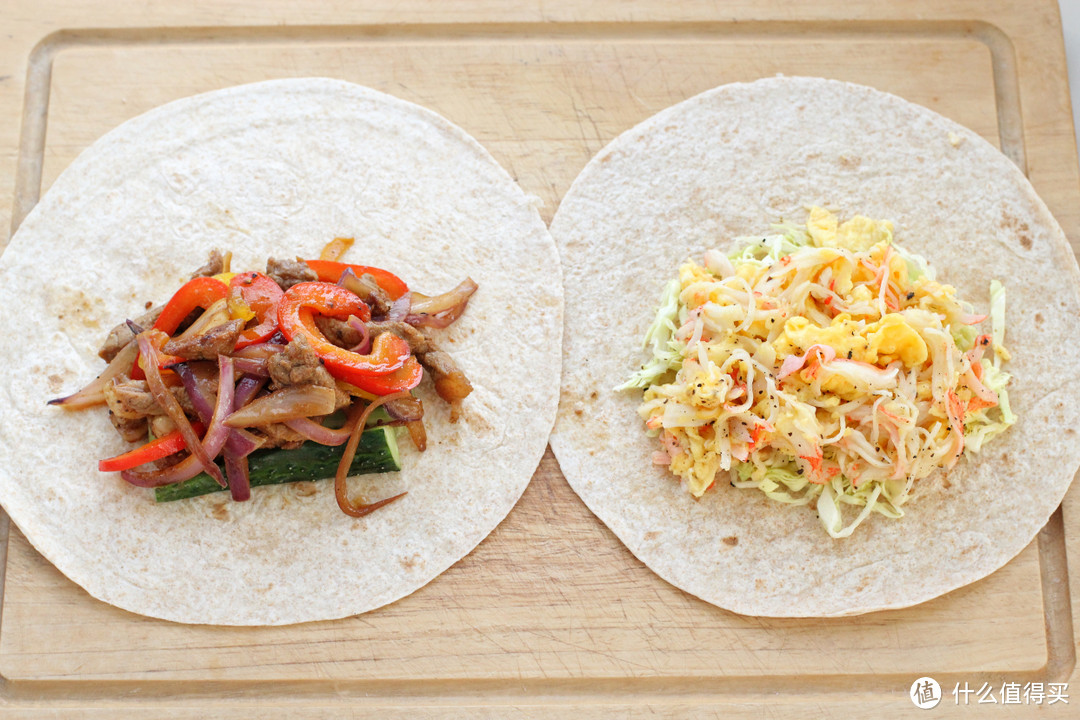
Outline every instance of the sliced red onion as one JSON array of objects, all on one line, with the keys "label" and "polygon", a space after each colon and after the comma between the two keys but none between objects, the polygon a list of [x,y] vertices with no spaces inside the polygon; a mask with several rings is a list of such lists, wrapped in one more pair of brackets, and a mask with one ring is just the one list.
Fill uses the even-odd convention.
[{"label": "sliced red onion", "polygon": [[250,402],[261,389],[265,386],[267,379],[258,377],[243,377],[237,385],[234,397],[234,411],[239,409]]},{"label": "sliced red onion", "polygon": [[409,313],[411,300],[410,293],[406,293],[392,303],[385,318],[386,321],[403,321]]},{"label": "sliced red onion", "polygon": [[424,410],[422,402],[417,398],[410,395],[391,402],[386,403],[382,406],[393,419],[409,422],[421,420],[424,415]]},{"label": "sliced red onion", "polygon": [[[213,428],[208,429],[205,441],[200,441],[179,403],[163,382],[159,369],[159,352],[149,338],[151,330],[137,337],[139,351],[145,360],[144,370],[149,389],[154,399],[174,423],[184,438],[188,449],[199,461],[205,471],[221,485],[225,487],[225,480],[213,459],[220,450],[220,445],[212,453],[208,452]],[[232,385],[231,380],[228,384],[228,399],[231,404],[232,394]],[[223,392],[219,390],[219,407],[221,403]],[[219,429],[220,441],[224,442],[224,435]],[[231,360],[228,367],[231,375],[232,369]]]},{"label": "sliced red onion", "polygon": [[[200,388],[196,375],[188,364],[174,366],[180,376],[184,386],[201,421],[205,424],[210,424],[214,412],[209,400]],[[262,445],[264,441],[246,431],[235,429],[229,433],[224,446],[228,453],[243,458]],[[243,377],[233,391],[233,409],[237,409],[247,403],[267,381],[261,378]],[[236,361],[230,358],[235,369]]]},{"label": "sliced red onion", "polygon": [[284,350],[285,344],[268,341],[267,342],[250,345],[235,351],[231,354],[234,359],[254,359],[265,360],[274,355]]},{"label": "sliced red onion", "polygon": [[[238,459],[246,456],[262,445],[265,441],[256,437],[246,430],[235,428],[231,430],[225,446],[226,457],[232,456]],[[239,409],[251,401],[267,382],[266,378],[244,377],[239,382],[234,393],[233,406],[234,411]]]},{"label": "sliced red onion", "polygon": [[234,501],[246,501],[250,499],[251,493],[250,478],[247,457],[238,457],[226,451],[224,458],[227,477],[231,496]]},{"label": "sliced red onion", "polygon": [[185,481],[199,474],[203,469],[202,465],[194,455],[190,455],[182,461],[162,470],[153,470],[145,471],[134,469],[125,470],[121,472],[122,479],[135,486],[153,488]]},{"label": "sliced red onion", "polygon": [[176,425],[184,437],[191,456],[183,461],[164,470],[146,471],[132,469],[121,472],[122,479],[134,485],[152,487],[174,483],[194,477],[200,470],[205,471],[223,487],[227,485],[219,468],[213,460],[221,451],[230,433],[228,428],[223,424],[232,407],[234,388],[234,372],[231,358],[219,355],[219,385],[217,402],[205,436],[200,442],[179,404],[164,384],[157,368],[157,351],[145,333],[137,338],[139,351],[146,359],[147,382],[152,394]]},{"label": "sliced red onion", "polygon": [[426,430],[422,420],[407,421],[405,425],[410,436],[411,440],[418,451],[422,452],[426,450],[427,440]]},{"label": "sliced red onion", "polygon": [[331,388],[312,385],[297,385],[283,388],[255,400],[232,413],[226,422],[229,427],[247,427],[270,424],[288,420],[329,414],[333,412],[336,398],[335,391]]},{"label": "sliced red onion", "polygon": [[104,388],[113,378],[130,371],[138,355],[138,347],[136,342],[132,341],[121,349],[100,375],[83,388],[75,393],[68,396],[47,401],[49,405],[55,405],[72,410],[82,409],[106,403]]},{"label": "sliced red onion", "polygon": [[463,312],[471,296],[479,287],[470,277],[461,283],[452,290],[441,295],[429,297],[416,292],[410,293],[411,301],[410,311],[404,319],[410,325],[444,328],[453,323]]},{"label": "sliced red onion", "polygon": [[[336,284],[340,286],[348,288],[348,285],[359,278],[351,268],[345,268]],[[359,294],[352,291],[356,294]]]},{"label": "sliced red onion", "polygon": [[269,377],[269,373],[266,360],[253,358],[234,358],[234,365],[236,372],[251,376],[256,376],[262,378]]},{"label": "sliced red onion", "polygon": [[285,425],[306,439],[322,445],[337,446],[345,443],[351,435],[351,428],[347,426],[337,429],[328,428],[308,418],[297,418],[283,422]]},{"label": "sliced red onion", "polygon": [[371,350],[372,340],[369,329],[365,323],[355,316],[350,315],[347,321],[348,325],[361,334],[361,339],[354,347],[350,349],[353,352],[364,355],[369,354]]},{"label": "sliced red onion", "polygon": [[213,407],[199,386],[194,372],[188,363],[179,363],[172,368],[180,377],[186,392],[200,420],[205,424],[209,424],[213,416]]}]

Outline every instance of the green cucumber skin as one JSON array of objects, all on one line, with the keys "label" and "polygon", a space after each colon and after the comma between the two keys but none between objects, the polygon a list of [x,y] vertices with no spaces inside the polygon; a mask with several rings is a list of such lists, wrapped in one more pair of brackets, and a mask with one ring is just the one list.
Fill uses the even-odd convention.
[{"label": "green cucumber skin", "polygon": [[[345,446],[327,446],[308,441],[300,447],[292,450],[279,449],[257,450],[248,457],[251,487],[302,481],[314,481],[332,478],[335,474]],[[400,470],[395,444],[392,428],[382,427],[367,430],[361,435],[349,475],[396,471]],[[155,489],[155,501],[160,503],[184,499],[226,490],[204,472],[188,480]]]}]

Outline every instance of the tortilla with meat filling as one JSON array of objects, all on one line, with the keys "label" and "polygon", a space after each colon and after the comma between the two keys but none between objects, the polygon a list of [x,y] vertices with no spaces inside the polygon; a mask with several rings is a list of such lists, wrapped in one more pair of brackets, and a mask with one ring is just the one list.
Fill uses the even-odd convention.
[{"label": "tortilla with meat filling", "polygon": [[[469,552],[506,516],[524,490],[544,450],[556,405],[562,304],[554,245],[531,200],[477,142],[441,117],[418,106],[348,83],[323,78],[264,82],[180,100],[129,121],[100,139],[71,164],[24,222],[0,260],[4,312],[0,329],[10,341],[2,349],[6,406],[0,424],[0,501],[23,533],[43,555],[95,597],[135,612],[182,622],[240,625],[273,625],[342,617],[371,610],[415,591]],[[47,399],[82,386],[102,368],[96,348],[117,317],[134,317],[167,298],[213,247],[230,249],[235,267],[261,267],[268,257],[313,257],[334,236],[357,238],[348,256],[399,272],[423,288],[449,287],[470,275],[481,287],[458,322],[433,334],[475,386],[455,424],[428,379],[417,388],[427,411],[429,448],[422,454],[401,442],[403,472],[352,480],[351,494],[371,500],[409,490],[404,498],[358,521],[338,510],[331,483],[317,483],[314,495],[285,486],[262,488],[243,504],[210,495],[162,505],[113,474],[98,473],[97,460],[127,449],[102,412],[71,413],[46,406]],[[545,267],[544,274],[520,272],[522,267]]]}]

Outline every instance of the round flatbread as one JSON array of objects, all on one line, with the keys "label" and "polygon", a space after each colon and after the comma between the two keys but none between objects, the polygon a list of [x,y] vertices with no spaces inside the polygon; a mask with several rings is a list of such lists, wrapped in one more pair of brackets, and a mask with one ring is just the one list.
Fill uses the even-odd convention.
[{"label": "round flatbread", "polygon": [[[342,617],[371,610],[416,591],[470,551],[506,516],[523,492],[545,449],[557,402],[562,304],[557,251],[531,199],[475,140],[437,114],[387,95],[334,79],[267,81],[183,99],[131,120],[101,138],[77,158],[20,227],[0,260],[5,408],[0,424],[0,502],[33,545],[65,574],[99,599],[141,614],[190,623],[273,625]],[[156,505],[150,491],[126,485],[116,473],[98,473],[96,461],[127,449],[101,409],[72,412],[46,406],[46,400],[75,391],[102,370],[96,349],[114,323],[143,313],[146,302],[164,303],[213,248],[233,251],[233,269],[263,269],[268,257],[317,257],[322,246],[336,236],[357,238],[344,260],[386,268],[423,293],[445,292],[469,275],[480,285],[461,319],[432,335],[455,359],[475,386],[456,424],[427,379],[420,385],[430,444],[422,454],[402,439],[402,472],[351,480],[352,493],[371,501],[407,490],[406,497],[360,520],[347,517],[336,506],[332,482],[319,483],[310,497],[289,485],[254,489],[251,501],[233,504],[225,493]]]},{"label": "round flatbread", "polygon": [[[740,613],[765,616],[836,616],[907,606],[933,598],[993,572],[1026,546],[1058,506],[1080,462],[1076,430],[1080,416],[1080,347],[1060,340],[1080,315],[1077,264],[1061,230],[1019,169],[977,134],[922,107],[867,87],[822,79],[776,78],[720,87],[669,108],[620,136],[591,160],[565,197],[551,226],[563,258],[567,301],[562,398],[551,445],[572,488],[637,557],[667,581],[709,602]],[[664,468],[651,464],[657,445],[636,413],[641,391],[613,391],[646,361],[640,342],[656,311],[661,291],[681,263],[712,248],[726,249],[737,236],[769,232],[771,223],[805,220],[810,203],[836,209],[844,219],[856,214],[894,221],[897,243],[926,257],[942,279],[985,313],[991,278],[1001,279],[1008,293],[1006,344],[1012,354],[1010,396],[1020,421],[976,456],[919,483],[902,519],[895,521],[874,514],[847,539],[831,540],[810,507],[789,507],[721,481],[698,502]]]}]

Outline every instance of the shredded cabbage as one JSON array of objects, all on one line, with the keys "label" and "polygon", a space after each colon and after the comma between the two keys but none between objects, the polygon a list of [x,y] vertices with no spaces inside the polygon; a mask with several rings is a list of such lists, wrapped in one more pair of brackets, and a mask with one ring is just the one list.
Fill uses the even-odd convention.
[{"label": "shredded cabbage", "polygon": [[659,435],[663,448],[653,460],[668,467],[694,496],[703,495],[724,472],[734,488],[755,488],[777,503],[813,506],[830,537],[847,538],[872,513],[899,519],[917,481],[975,451],[1015,422],[1006,390],[1010,377],[999,365],[1009,357],[1004,345],[1005,291],[996,279],[991,285],[991,334],[980,334],[974,324],[982,318],[948,286],[937,282],[926,260],[893,244],[892,223],[857,216],[842,224],[828,211],[812,207],[806,226],[775,225],[771,234],[740,239],[726,257],[709,250],[704,267],[688,261],[665,287],[658,312],[643,341],[652,357],[618,389],[644,388],[640,412],[651,435]]},{"label": "shredded cabbage", "polygon": [[642,350],[651,346],[651,356],[647,363],[625,383],[615,388],[617,390],[648,387],[665,374],[681,365],[681,344],[673,340],[673,334],[677,328],[675,323],[678,318],[680,284],[678,279],[673,279],[665,286],[656,316],[646,333],[642,345]]}]

